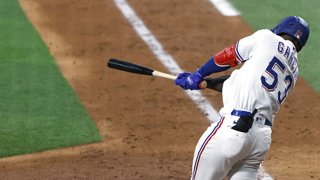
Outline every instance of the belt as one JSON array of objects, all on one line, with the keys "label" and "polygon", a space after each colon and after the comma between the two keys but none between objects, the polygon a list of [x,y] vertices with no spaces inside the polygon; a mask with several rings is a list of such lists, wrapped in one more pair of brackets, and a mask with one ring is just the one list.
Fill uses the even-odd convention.
[{"label": "belt", "polygon": [[[253,113],[246,111],[238,110],[234,109],[231,113],[231,115],[236,116],[240,116],[238,117],[243,116],[254,116],[255,114],[255,110]],[[265,120],[264,125],[272,127],[272,125],[271,121],[267,120],[269,119],[263,119]],[[257,119],[254,121],[258,121],[258,119]]]}]

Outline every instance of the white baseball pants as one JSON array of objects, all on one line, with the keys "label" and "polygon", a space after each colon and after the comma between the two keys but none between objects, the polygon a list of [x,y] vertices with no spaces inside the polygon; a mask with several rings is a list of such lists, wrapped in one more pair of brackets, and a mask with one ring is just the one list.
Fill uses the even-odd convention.
[{"label": "white baseball pants", "polygon": [[205,131],[199,140],[194,153],[191,180],[221,180],[226,177],[231,180],[253,180],[258,178],[258,170],[260,165],[264,159],[271,143],[271,127],[255,121],[248,133],[239,132],[230,128],[239,117],[232,116],[222,117],[219,122],[212,123],[210,127]]}]

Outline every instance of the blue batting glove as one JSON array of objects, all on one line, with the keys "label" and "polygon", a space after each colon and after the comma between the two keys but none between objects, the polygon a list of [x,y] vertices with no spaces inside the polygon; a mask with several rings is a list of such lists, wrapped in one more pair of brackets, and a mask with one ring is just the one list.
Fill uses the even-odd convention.
[{"label": "blue batting glove", "polygon": [[175,81],[175,84],[180,86],[182,88],[186,90],[188,89],[191,90],[200,90],[199,83],[203,81],[203,76],[197,71],[193,72],[195,73],[186,72],[180,73]]}]

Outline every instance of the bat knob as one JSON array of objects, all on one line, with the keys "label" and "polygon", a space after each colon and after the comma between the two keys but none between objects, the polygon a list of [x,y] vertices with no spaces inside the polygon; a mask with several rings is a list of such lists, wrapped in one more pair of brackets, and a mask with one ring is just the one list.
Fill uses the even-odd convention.
[{"label": "bat knob", "polygon": [[207,82],[205,81],[203,81],[199,83],[199,88],[202,89],[206,89],[207,87]]}]

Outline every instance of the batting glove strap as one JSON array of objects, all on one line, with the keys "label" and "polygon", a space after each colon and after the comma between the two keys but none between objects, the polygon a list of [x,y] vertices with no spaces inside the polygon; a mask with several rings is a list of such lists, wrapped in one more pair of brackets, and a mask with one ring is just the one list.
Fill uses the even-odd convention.
[{"label": "batting glove strap", "polygon": [[187,78],[187,81],[190,86],[189,89],[193,90],[197,90],[200,89],[199,86],[200,82],[202,81],[204,77],[200,74],[198,70],[196,71]]}]

